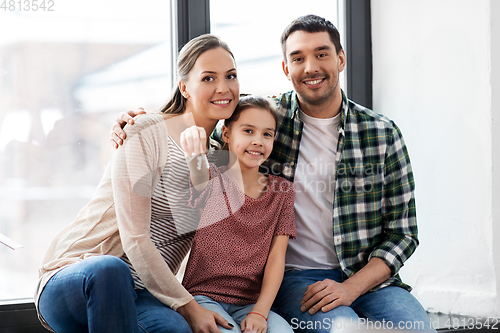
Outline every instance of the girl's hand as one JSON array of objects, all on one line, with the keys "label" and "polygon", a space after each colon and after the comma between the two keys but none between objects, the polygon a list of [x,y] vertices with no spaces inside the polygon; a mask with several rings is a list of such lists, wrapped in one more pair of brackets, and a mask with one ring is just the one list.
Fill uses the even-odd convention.
[{"label": "girl's hand", "polygon": [[241,322],[240,326],[243,333],[266,333],[267,331],[267,321],[262,316],[255,314],[249,313],[245,319]]},{"label": "girl's hand", "polygon": [[205,153],[206,149],[207,142],[207,138],[205,130],[203,127],[191,126],[182,132],[180,136],[180,141],[181,147],[185,153],[185,157],[188,157]]}]

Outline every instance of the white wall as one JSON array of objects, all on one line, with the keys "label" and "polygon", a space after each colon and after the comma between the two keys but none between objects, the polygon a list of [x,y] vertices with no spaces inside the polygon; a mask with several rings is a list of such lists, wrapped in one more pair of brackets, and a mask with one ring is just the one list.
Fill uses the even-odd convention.
[{"label": "white wall", "polygon": [[414,287],[413,293],[429,311],[485,317],[500,314],[500,211],[500,182],[500,154],[498,146],[500,142],[500,60],[500,27],[491,19],[500,17],[500,0],[372,0],[372,32],[374,79],[373,84],[374,110],[391,118],[400,126],[409,150],[416,182],[416,201],[421,245],[401,270],[402,279]]},{"label": "white wall", "polygon": [[498,147],[500,140],[500,23],[498,19],[500,12],[500,1],[492,0],[490,4],[491,8],[490,18],[491,22],[491,81],[492,103],[492,160],[493,164],[492,168],[493,174],[492,190],[493,194],[492,207],[493,212],[492,216],[493,232],[493,253],[496,276],[496,292],[497,290],[495,310],[497,316],[500,312],[500,227],[500,151]]}]

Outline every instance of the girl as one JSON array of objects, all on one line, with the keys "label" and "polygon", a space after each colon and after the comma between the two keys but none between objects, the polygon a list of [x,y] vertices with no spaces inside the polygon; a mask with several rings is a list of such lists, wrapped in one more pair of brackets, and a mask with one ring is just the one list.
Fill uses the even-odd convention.
[{"label": "girl", "polygon": [[234,58],[227,45],[213,35],[203,35],[192,40],[181,50],[178,59],[179,84],[173,96],[160,113],[141,116],[130,129],[124,147],[114,152],[93,199],[80,212],[75,221],[59,233],[49,247],[40,270],[40,278],[36,293],[36,304],[42,324],[58,333],[69,332],[209,332],[220,333],[216,323],[228,329],[232,326],[219,315],[200,306],[174,276],[191,245],[197,223],[194,212],[187,204],[189,197],[189,171],[179,144],[180,132],[194,123],[210,134],[219,120],[229,118],[237,104],[239,89]]},{"label": "girl", "polygon": [[284,275],[285,253],[289,237],[297,236],[294,221],[294,189],[292,183],[280,177],[260,174],[259,167],[267,158],[272,151],[277,119],[275,108],[266,99],[259,97],[246,97],[241,99],[235,111],[222,128],[222,136],[230,153],[229,166],[217,167],[213,164],[208,165],[204,152],[206,145],[206,136],[203,128],[194,126],[181,133],[181,144],[187,159],[193,185],[190,205],[201,208],[201,220],[194,241],[182,283],[200,305],[220,314],[235,326],[230,332],[293,332],[286,321],[270,310]]}]

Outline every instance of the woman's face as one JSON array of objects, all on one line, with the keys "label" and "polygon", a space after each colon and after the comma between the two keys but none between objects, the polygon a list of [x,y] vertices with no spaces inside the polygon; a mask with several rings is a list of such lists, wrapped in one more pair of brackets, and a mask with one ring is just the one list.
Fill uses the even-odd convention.
[{"label": "woman's face", "polygon": [[187,98],[186,107],[186,112],[192,112],[195,122],[199,126],[222,119],[226,119],[230,117],[234,110],[238,102],[239,96],[239,83],[237,77],[235,62],[230,53],[220,47],[209,50],[201,54],[196,61],[186,80],[179,83],[181,93]]}]

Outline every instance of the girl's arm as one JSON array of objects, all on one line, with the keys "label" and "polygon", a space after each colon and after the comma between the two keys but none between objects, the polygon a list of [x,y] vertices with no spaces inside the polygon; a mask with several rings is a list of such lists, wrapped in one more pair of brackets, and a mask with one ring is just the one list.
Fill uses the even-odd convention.
[{"label": "girl's arm", "polygon": [[184,130],[180,135],[180,140],[181,148],[183,149],[190,172],[190,176],[191,182],[196,190],[200,192],[205,188],[209,180],[209,164],[205,152],[207,144],[207,139],[205,131],[203,127],[192,126]]},{"label": "girl's arm", "polygon": [[266,265],[265,267],[261,291],[258,299],[252,310],[246,318],[241,322],[241,327],[244,332],[249,332],[253,330],[260,332],[266,332],[267,327],[266,318],[268,318],[269,312],[279,289],[284,275],[285,259],[286,248],[287,248],[289,237],[288,235],[278,235],[273,237]]}]

